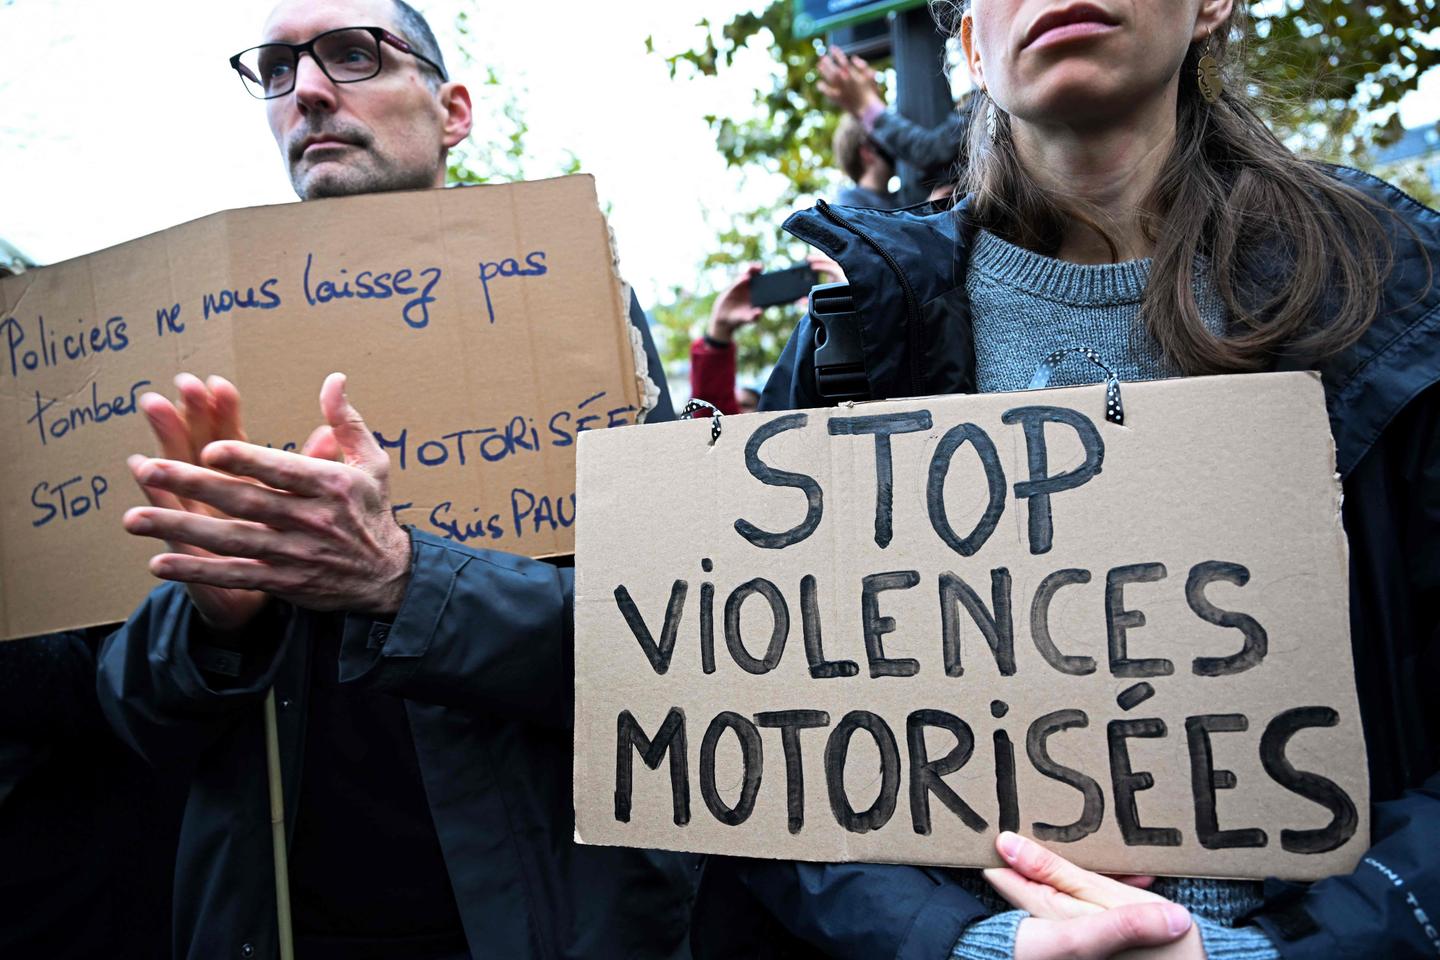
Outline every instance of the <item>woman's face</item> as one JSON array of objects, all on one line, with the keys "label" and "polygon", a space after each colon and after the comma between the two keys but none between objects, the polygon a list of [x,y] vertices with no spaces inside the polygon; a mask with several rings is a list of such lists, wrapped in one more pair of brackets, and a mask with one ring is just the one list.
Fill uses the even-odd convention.
[{"label": "woman's face", "polygon": [[1038,124],[1057,123],[1072,126],[1121,124],[1142,104],[1175,88],[1180,68],[1190,45],[1226,21],[1233,0],[974,0],[962,23],[962,39],[973,77],[1011,117]]}]

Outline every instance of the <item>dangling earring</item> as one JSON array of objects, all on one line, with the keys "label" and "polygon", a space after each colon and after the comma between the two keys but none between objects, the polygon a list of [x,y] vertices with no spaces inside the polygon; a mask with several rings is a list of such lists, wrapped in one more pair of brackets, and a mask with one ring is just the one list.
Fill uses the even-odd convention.
[{"label": "dangling earring", "polygon": [[998,132],[997,112],[994,100],[988,102],[985,118],[985,124],[986,134],[989,142],[993,144],[997,142]]},{"label": "dangling earring", "polygon": [[1224,86],[1218,63],[1210,52],[1211,38],[1207,32],[1205,46],[1196,66],[1197,85],[1202,96],[1207,103],[1214,104],[1219,100],[1223,92]]}]

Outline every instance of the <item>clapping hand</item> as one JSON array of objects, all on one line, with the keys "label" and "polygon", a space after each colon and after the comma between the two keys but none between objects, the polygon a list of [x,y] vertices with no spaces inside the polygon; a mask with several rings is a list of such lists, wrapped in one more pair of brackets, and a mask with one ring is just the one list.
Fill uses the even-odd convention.
[{"label": "clapping hand", "polygon": [[345,610],[379,616],[396,612],[409,579],[410,538],[392,516],[388,486],[389,459],[345,394],[346,376],[332,373],[320,391],[323,421],[298,454],[247,443],[239,426],[239,396],[232,385],[213,377],[208,388],[192,377],[181,382],[182,413],[154,394],[141,400],[161,442],[163,458],[131,457],[131,469],[153,505],[128,510],[123,522],[130,533],[164,539],[170,551],[151,558],[150,569],[158,577],[185,583],[205,620],[222,629],[237,629],[255,615],[268,595],[314,610]]}]

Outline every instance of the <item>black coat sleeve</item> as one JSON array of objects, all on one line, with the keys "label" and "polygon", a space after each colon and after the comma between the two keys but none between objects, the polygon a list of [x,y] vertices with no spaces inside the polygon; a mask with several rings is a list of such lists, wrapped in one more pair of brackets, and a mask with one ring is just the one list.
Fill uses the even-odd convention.
[{"label": "black coat sleeve", "polygon": [[882,957],[898,960],[946,960],[967,925],[989,912],[976,898],[961,888],[947,872],[908,866],[860,863],[815,863],[749,860],[739,862],[738,873],[741,882],[757,901],[764,904],[787,931],[825,956],[858,960]]},{"label": "black coat sleeve", "polygon": [[30,637],[0,643],[0,742],[41,742],[81,736],[107,728],[95,697],[95,654],[86,640],[86,631],[76,630]]},{"label": "black coat sleeve", "polygon": [[[1383,449],[1372,450],[1356,473],[1373,470],[1363,490],[1347,482],[1346,499],[1366,498],[1391,521],[1380,538],[1389,544],[1384,560],[1368,559],[1387,584],[1400,585],[1389,602],[1402,604],[1406,610],[1358,608],[1376,634],[1385,637],[1385,689],[1381,711],[1405,748],[1400,753],[1374,743],[1376,731],[1366,729],[1372,755],[1372,784],[1397,780],[1410,789],[1385,789],[1398,795],[1372,805],[1371,846],[1354,872],[1321,880],[1309,886],[1270,883],[1271,899],[1256,919],[1286,958],[1375,957],[1440,957],[1440,708],[1432,702],[1440,672],[1440,385],[1432,385],[1408,406],[1387,431]],[[1351,530],[1352,552],[1362,548],[1374,555],[1370,530]],[[1414,636],[1391,636],[1398,623]],[[1387,769],[1374,771],[1376,753]]]},{"label": "black coat sleeve", "polygon": [[101,708],[116,733],[152,764],[160,766],[193,758],[231,726],[239,716],[263,700],[271,686],[285,646],[296,624],[293,608],[272,602],[244,632],[231,638],[218,638],[205,628],[182,585],[169,582],[153,590],[132,616],[103,642],[98,658],[96,688]]},{"label": "black coat sleeve", "polygon": [[957,111],[950,114],[942,124],[932,128],[923,127],[891,109],[878,118],[871,133],[872,139],[895,158],[920,168],[930,176],[948,181],[963,163],[968,126],[967,116]]},{"label": "black coat sleeve", "polygon": [[673,421],[676,417],[668,390],[667,379],[644,312],[632,290],[629,310],[630,322],[640,333],[644,346],[650,378],[659,390],[659,396],[655,406],[646,417],[646,423],[664,422]]},{"label": "black coat sleeve", "polygon": [[568,730],[573,706],[573,570],[501,551],[468,548],[418,531],[413,533],[411,579],[399,611],[390,623],[353,615],[346,618],[340,658],[340,683],[390,692],[408,699],[482,713],[491,712]]},{"label": "black coat sleeve", "polygon": [[813,408],[828,405],[819,394],[815,378],[814,357],[814,322],[807,312],[791,336],[770,375],[758,404],[759,411],[776,411]]}]

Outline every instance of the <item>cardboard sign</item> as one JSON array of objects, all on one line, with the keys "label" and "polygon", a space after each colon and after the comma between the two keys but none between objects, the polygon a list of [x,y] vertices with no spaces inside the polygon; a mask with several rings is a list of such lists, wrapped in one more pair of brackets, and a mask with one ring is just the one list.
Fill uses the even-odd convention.
[{"label": "cardboard sign", "polygon": [[[577,546],[575,803],[578,835],[586,842],[774,858],[984,866],[999,864],[992,842],[999,829],[1019,830],[1093,870],[1176,875],[1313,878],[1350,870],[1368,844],[1368,781],[1348,633],[1347,560],[1333,450],[1318,376],[1299,373],[1125,384],[1125,425],[1104,421],[1104,386],[878,403],[725,419],[715,444],[703,420],[587,436],[581,441]],[[643,499],[613,477],[644,474]]]},{"label": "cardboard sign", "polygon": [[569,553],[573,545],[575,440],[579,432],[634,422],[643,398],[628,319],[628,293],[615,273],[612,246],[590,177],[580,176],[541,182],[375,195],[224,212],[101,252],[0,281],[0,638],[121,620],[155,583],[144,563],[159,544],[123,533],[123,510],[143,501],[125,466],[126,455],[155,449],[136,399],[150,389],[174,396],[172,377],[182,371],[229,376],[241,391],[250,440],[294,450],[321,421],[318,388],[330,371],[347,372],[351,398],[392,458],[393,493],[400,521],[458,541],[537,556]]}]

